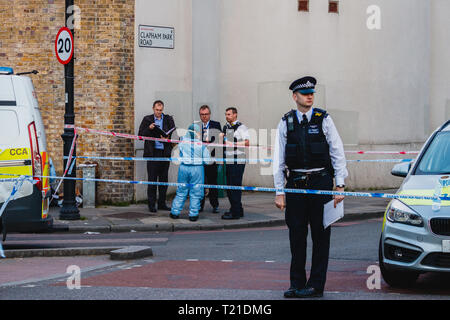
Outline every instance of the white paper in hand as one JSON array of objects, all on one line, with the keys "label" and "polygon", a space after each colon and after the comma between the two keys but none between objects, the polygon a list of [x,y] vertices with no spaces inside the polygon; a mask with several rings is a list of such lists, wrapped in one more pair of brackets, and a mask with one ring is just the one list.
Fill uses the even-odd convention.
[{"label": "white paper in hand", "polygon": [[342,201],[338,204],[336,208],[334,208],[334,198],[333,200],[329,202],[324,205],[324,210],[323,221],[324,229],[328,228],[328,227],[342,218],[343,218],[344,214],[344,201]]}]

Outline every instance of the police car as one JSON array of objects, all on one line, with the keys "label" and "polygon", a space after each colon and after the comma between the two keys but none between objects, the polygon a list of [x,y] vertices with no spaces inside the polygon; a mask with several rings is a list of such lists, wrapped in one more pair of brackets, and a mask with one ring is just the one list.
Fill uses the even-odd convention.
[{"label": "police car", "polygon": [[0,208],[12,192],[14,181],[3,181],[25,175],[33,177],[34,183],[27,181],[22,185],[13,201],[9,202],[0,220],[0,228],[2,232],[4,241],[8,232],[36,232],[45,231],[52,227],[53,220],[48,214],[50,194],[49,180],[40,177],[49,175],[49,160],[47,152],[45,131],[39,109],[36,93],[31,79],[23,74],[14,75],[13,69],[0,66]]},{"label": "police car", "polygon": [[[384,279],[391,287],[405,287],[413,284],[422,272],[450,272],[450,201],[444,200],[423,200],[409,198],[411,199],[398,199],[391,201],[386,210],[379,247],[379,262],[382,275]],[[397,194],[423,196],[433,197],[437,195],[444,197],[450,197],[450,119],[432,134],[425,144],[414,163],[402,163],[395,166],[392,171],[392,175],[406,177]]]}]

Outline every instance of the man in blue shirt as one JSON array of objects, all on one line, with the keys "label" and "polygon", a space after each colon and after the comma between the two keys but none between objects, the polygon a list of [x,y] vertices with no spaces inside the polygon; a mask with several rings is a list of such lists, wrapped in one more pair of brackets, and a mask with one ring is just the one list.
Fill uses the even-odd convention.
[{"label": "man in blue shirt", "polygon": [[[173,118],[169,115],[163,113],[164,109],[164,103],[160,100],[156,100],[153,105],[153,110],[154,114],[146,116],[141,123],[139,130],[139,135],[144,136],[158,138],[167,138],[162,136],[160,131],[154,128],[157,127],[165,132],[170,132],[167,137],[170,139],[175,125]],[[170,158],[173,147],[171,143],[145,140],[144,157]],[[148,180],[156,182],[168,182],[169,161],[148,161],[147,166]],[[157,186],[149,185],[147,190],[149,211],[152,212],[156,212],[157,210],[155,206],[157,200],[156,195]],[[159,197],[158,198],[158,209],[170,211],[170,209],[166,204],[166,200],[167,186],[160,186],[158,188]]]}]

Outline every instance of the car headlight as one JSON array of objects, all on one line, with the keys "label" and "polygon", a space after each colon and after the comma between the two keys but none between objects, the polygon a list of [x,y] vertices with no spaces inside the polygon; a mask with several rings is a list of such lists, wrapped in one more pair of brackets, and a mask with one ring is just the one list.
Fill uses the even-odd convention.
[{"label": "car headlight", "polygon": [[387,219],[392,222],[401,223],[419,227],[423,227],[423,221],[422,217],[409,207],[405,205],[405,204],[398,200],[393,200],[389,208],[388,207]]}]

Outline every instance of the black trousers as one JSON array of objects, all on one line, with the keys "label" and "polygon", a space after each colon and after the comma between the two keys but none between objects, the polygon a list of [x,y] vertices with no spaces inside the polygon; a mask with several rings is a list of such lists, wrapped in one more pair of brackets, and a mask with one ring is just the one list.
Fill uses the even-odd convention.
[{"label": "black trousers", "polygon": [[[242,186],[242,182],[245,168],[245,164],[226,164],[226,177],[228,186]],[[230,211],[233,216],[240,216],[243,212],[242,201],[241,203],[242,191],[240,190],[227,190],[227,195],[231,206]]]},{"label": "black trousers", "polygon": [[[159,182],[168,182],[168,174],[170,162],[166,161],[148,161],[147,164],[148,181]],[[157,199],[156,194],[158,188],[158,206],[162,206],[166,204],[166,195],[168,187],[160,185],[158,186],[148,185],[147,191],[148,201],[148,205],[151,207],[155,206],[156,200]],[[163,150],[155,149],[153,157],[163,157]]]},{"label": "black trousers", "polygon": [[[286,221],[289,231],[289,236],[291,252],[292,256],[290,270],[290,276],[291,286],[300,289],[304,288],[305,286],[312,287],[320,291],[324,290],[328,266],[330,242],[331,226],[324,230],[323,223],[323,218],[324,204],[332,200],[332,196],[309,195],[286,193]],[[288,178],[287,188],[311,189],[320,190],[332,190],[333,186],[333,179],[331,175],[327,173],[324,175],[312,175],[307,182],[296,183],[293,177]],[[307,254],[307,245],[308,225],[310,225],[312,242],[313,240],[312,261],[311,270],[309,279],[307,282],[305,269]]]},{"label": "black trousers", "polygon": [[[218,166],[214,162],[214,164],[204,166],[205,174],[205,184],[213,185],[217,185],[218,170]],[[219,206],[218,195],[218,189],[209,189],[209,201],[212,207],[215,208]],[[205,202],[205,198],[203,198],[201,202],[201,207],[203,210]]]}]

